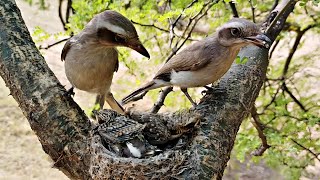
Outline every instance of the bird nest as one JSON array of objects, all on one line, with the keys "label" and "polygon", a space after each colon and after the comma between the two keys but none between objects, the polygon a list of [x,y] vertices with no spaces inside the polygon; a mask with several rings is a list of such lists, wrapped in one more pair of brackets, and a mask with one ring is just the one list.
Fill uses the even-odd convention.
[{"label": "bird nest", "polygon": [[[195,169],[196,165],[195,162],[200,162],[195,160],[196,156],[196,152],[192,151],[193,141],[200,119],[198,115],[190,115],[190,112],[181,112],[171,115],[146,114],[136,113],[130,113],[129,118],[115,113],[111,110],[103,110],[104,118],[110,118],[118,120],[133,120],[147,127],[155,121],[158,123],[162,121],[172,134],[164,136],[168,138],[168,141],[162,141],[158,144],[152,141],[152,143],[158,145],[151,145],[151,146],[161,150],[161,152],[143,156],[139,158],[131,157],[124,157],[115,152],[107,146],[118,142],[105,141],[103,136],[96,131],[102,124],[98,125],[92,133],[92,139],[90,147],[91,157],[90,172],[92,179],[186,179],[196,177],[198,173]],[[147,131],[150,136],[150,128],[141,133],[145,136]],[[177,132],[182,134],[179,137],[175,136]],[[171,139],[172,135],[176,138]],[[144,141],[149,144],[148,140]],[[159,133],[153,131],[151,133]]]}]

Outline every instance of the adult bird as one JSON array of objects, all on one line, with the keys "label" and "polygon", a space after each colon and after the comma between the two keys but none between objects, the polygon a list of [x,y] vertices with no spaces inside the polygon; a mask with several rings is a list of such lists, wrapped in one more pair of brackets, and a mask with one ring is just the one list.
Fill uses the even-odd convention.
[{"label": "adult bird", "polygon": [[262,47],[266,47],[268,48],[270,40],[266,36],[261,34],[257,25],[247,20],[239,18],[234,18],[217,29],[216,33],[185,48],[166,63],[163,66],[156,74],[152,80],[130,94],[122,100],[122,104],[125,104],[131,101],[133,97],[146,91],[166,86],[176,86],[180,87],[182,91],[193,105],[196,106],[196,104],[187,92],[187,88],[194,87],[201,87],[213,83],[222,77],[228,70],[239,52],[241,48],[249,44],[253,44]]},{"label": "adult bird", "polygon": [[105,99],[110,106],[110,107],[120,113],[124,113],[122,106],[115,100],[110,90],[113,77],[113,73],[117,71],[119,66],[117,46],[124,46],[135,50],[144,56],[150,58],[149,54],[138,38],[138,35],[134,26],[128,19],[116,11],[108,10],[96,15],[86,26],[83,31],[69,39],[62,50],[61,59],[65,61],[65,72],[68,79],[72,85],[72,88],[68,91],[73,92],[73,87],[77,88],[84,91],[97,94],[97,98],[96,103],[100,103],[100,108],[103,108]]}]

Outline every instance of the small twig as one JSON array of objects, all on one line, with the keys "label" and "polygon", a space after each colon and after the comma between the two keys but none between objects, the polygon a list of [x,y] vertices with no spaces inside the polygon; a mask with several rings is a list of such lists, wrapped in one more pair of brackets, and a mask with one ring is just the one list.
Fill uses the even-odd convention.
[{"label": "small twig", "polygon": [[288,88],[285,82],[283,82],[282,87],[283,91],[289,94],[289,95],[293,100],[296,104],[298,104],[299,107],[305,112],[307,112],[306,108],[304,106],[293,94]]},{"label": "small twig", "polygon": [[269,58],[270,60],[272,56],[274,51],[278,45],[280,41],[280,39],[277,39],[272,47],[272,48],[269,52]]},{"label": "small twig", "polygon": [[311,154],[320,162],[320,158],[318,157],[320,154],[320,153],[316,153],[311,150],[308,148],[299,143],[295,140],[291,138],[292,141],[299,146],[310,153]]},{"label": "small twig", "polygon": [[273,102],[275,102],[277,96],[281,88],[281,86],[279,86],[276,91],[276,92],[272,97],[271,101],[265,106],[262,112],[266,112],[265,111]]},{"label": "small twig", "polygon": [[64,22],[69,23],[70,13],[70,11],[71,9],[74,14],[74,10],[72,6],[72,0],[68,0],[67,4],[66,15],[66,21]]},{"label": "small twig", "polygon": [[174,27],[175,27],[177,23],[180,19],[182,16],[182,15],[186,9],[190,8],[192,6],[197,2],[199,1],[197,0],[193,0],[189,5],[185,7],[177,18],[172,25]]},{"label": "small twig", "polygon": [[[213,6],[214,2],[209,2],[205,3],[201,10],[193,17],[189,19],[188,25],[186,27],[185,31],[183,33],[182,37],[185,37],[185,34],[189,28],[192,23],[193,19],[195,21],[188,33],[186,37],[183,41],[178,47],[180,40],[177,41],[174,48],[173,49],[171,53],[167,58],[165,62],[168,62],[181,48],[185,43],[191,36],[193,30],[201,18],[205,15],[206,15],[208,10]],[[204,10],[207,6],[207,8],[204,12]]]},{"label": "small twig", "polygon": [[155,25],[156,24],[144,24],[136,22],[132,20],[131,21],[132,23],[138,25],[145,27],[152,27],[164,32],[169,33],[169,30],[164,29]]},{"label": "small twig", "polygon": [[[136,22],[132,20],[131,21],[132,23],[138,25],[145,27],[151,27],[159,30],[163,32],[170,33],[170,31],[166,29],[159,27],[154,24],[144,24],[137,22]],[[173,34],[176,36],[180,38],[185,38],[176,34]],[[190,39],[190,38],[187,40],[194,41],[199,41],[195,39]]]},{"label": "small twig", "polygon": [[252,13],[252,19],[254,23],[256,23],[255,16],[255,6],[254,8],[252,0],[249,0],[250,5]]},{"label": "small twig", "polygon": [[59,18],[63,26],[64,30],[67,30],[66,26],[66,22],[64,20],[62,16],[62,1],[64,0],[59,0],[58,12]]},{"label": "small twig", "polygon": [[239,18],[239,15],[234,2],[232,1],[230,1],[229,4],[231,8],[233,15],[234,18]]},{"label": "small twig", "polygon": [[167,95],[172,91],[173,91],[173,87],[169,86],[170,87],[167,87],[162,90],[161,91],[157,101],[154,105],[151,111],[151,113],[157,113],[164,104],[164,101]]},{"label": "small twig", "polygon": [[261,122],[260,121],[259,115],[257,114],[257,110],[255,106],[253,106],[251,110],[251,113],[253,121],[250,122],[255,126],[255,127],[258,133],[259,137],[260,138],[262,143],[259,148],[252,152],[251,154],[255,156],[262,156],[265,151],[269,148],[272,147],[267,143],[267,139],[264,133],[263,134],[264,127],[263,127]]},{"label": "small twig", "polygon": [[68,40],[70,38],[66,38],[61,40],[60,40],[52,44],[45,46],[47,47],[42,47],[40,44],[39,49],[48,49],[56,45]]},{"label": "small twig", "polygon": [[306,27],[306,28],[302,30],[298,30],[296,39],[295,40],[293,47],[292,47],[286,60],[283,72],[283,76],[285,76],[287,74],[289,67],[290,64],[293,56],[296,51],[297,50],[301,40],[304,34],[310,29],[317,26],[317,24],[313,24]]}]

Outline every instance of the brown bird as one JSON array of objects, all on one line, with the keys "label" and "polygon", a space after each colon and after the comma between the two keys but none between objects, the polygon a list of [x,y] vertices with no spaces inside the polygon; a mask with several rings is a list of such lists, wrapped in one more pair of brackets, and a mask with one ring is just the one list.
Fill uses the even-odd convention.
[{"label": "brown bird", "polygon": [[222,77],[227,72],[241,48],[249,44],[253,44],[262,47],[269,48],[270,39],[264,35],[261,34],[257,25],[247,20],[238,18],[234,18],[217,29],[216,33],[200,41],[188,46],[166,63],[164,65],[156,74],[152,80],[137,90],[130,94],[122,100],[122,105],[130,102],[132,98],[146,91],[166,86],[178,86],[192,104],[195,106],[196,104],[187,92],[187,88],[194,87],[201,87],[213,83]]},{"label": "brown bird", "polygon": [[66,43],[62,51],[61,57],[62,61],[65,60],[65,73],[72,86],[70,90],[71,93],[74,87],[87,92],[98,94],[96,102],[100,104],[100,108],[103,108],[104,102],[106,99],[111,108],[122,114],[124,113],[122,106],[115,100],[110,90],[113,77],[113,73],[117,71],[119,66],[117,46],[124,46],[135,50],[144,56],[150,58],[149,54],[140,41],[135,28],[131,22],[125,17],[119,13],[111,10],[108,10],[96,15],[86,26],[83,31],[69,39]]}]

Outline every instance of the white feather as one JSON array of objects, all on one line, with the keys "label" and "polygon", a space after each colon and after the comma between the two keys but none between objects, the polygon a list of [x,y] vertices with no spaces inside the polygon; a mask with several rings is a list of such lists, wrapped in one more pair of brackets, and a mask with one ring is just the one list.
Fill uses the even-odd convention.
[{"label": "white feather", "polygon": [[141,152],[138,148],[134,147],[132,143],[128,142],[126,142],[126,144],[131,154],[135,157],[140,158],[141,156]]},{"label": "white feather", "polygon": [[238,28],[243,27],[243,24],[239,22],[231,22],[227,23],[220,28]]},{"label": "white feather", "polygon": [[105,22],[107,21],[99,20],[103,22],[99,22],[98,24],[99,28],[104,27],[102,28],[106,28],[111,31],[117,34],[126,35],[127,33],[124,29],[116,25],[109,23],[111,22]]},{"label": "white feather", "polygon": [[212,78],[212,74],[214,77],[215,73],[208,73],[208,71],[207,70],[203,70],[201,71],[180,71],[178,72],[172,71],[171,76],[171,84],[176,86],[183,87],[197,87],[206,85],[213,82]]}]

